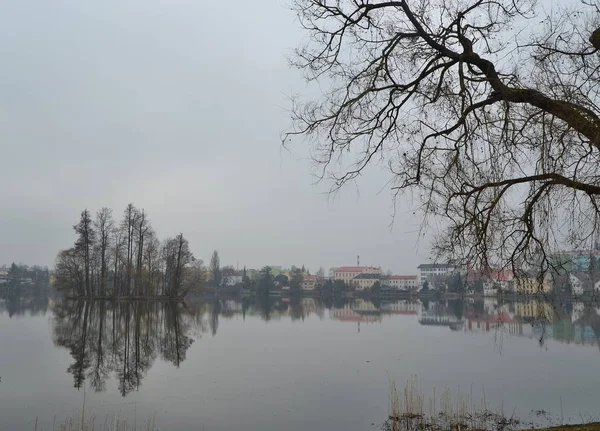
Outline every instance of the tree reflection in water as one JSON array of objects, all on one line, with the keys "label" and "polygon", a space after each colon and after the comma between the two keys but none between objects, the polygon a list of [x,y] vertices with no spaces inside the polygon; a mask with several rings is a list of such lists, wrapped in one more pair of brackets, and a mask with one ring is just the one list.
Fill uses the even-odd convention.
[{"label": "tree reflection in water", "polygon": [[144,378],[157,358],[172,363],[176,368],[183,362],[193,341],[209,331],[215,337],[220,325],[236,316],[259,318],[268,322],[282,319],[303,320],[312,315],[320,319],[326,318],[354,324],[379,322],[396,315],[416,319],[422,325],[446,327],[453,332],[467,332],[492,333],[500,350],[505,338],[516,336],[532,338],[544,347],[547,339],[566,343],[596,345],[600,348],[600,303],[593,301],[580,302],[568,300],[547,301],[539,299],[525,298],[515,301],[502,301],[495,298],[475,299],[435,299],[418,301],[413,299],[375,301],[358,298],[350,299],[285,298],[265,295],[255,297],[231,298],[213,298],[207,303],[149,302],[67,301],[54,305],[54,344],[69,349],[73,360],[67,371],[73,375],[75,388],[81,388],[85,381],[96,391],[104,391],[108,380],[115,377],[123,397],[140,387]]},{"label": "tree reflection in water", "polygon": [[118,380],[120,394],[124,396],[139,388],[146,374],[157,357],[169,362],[178,367],[185,360],[187,351],[193,342],[191,331],[195,320],[201,324],[202,318],[186,308],[184,304],[175,302],[120,302],[98,301],[65,301],[55,306],[53,324],[54,343],[70,350],[73,361],[67,371],[73,375],[75,388],[81,388],[87,378],[92,389],[100,392],[106,390],[106,382],[112,374]]}]

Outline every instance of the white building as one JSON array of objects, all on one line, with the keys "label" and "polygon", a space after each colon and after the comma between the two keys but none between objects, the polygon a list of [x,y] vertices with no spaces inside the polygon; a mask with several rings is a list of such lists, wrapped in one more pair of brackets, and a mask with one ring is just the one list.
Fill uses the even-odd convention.
[{"label": "white building", "polygon": [[420,285],[418,276],[414,275],[393,275],[382,278],[381,283],[382,287],[394,290],[398,290],[409,291],[418,289],[419,285]]},{"label": "white building", "polygon": [[449,275],[455,271],[455,265],[447,264],[421,264],[418,266],[420,283],[421,287],[427,280],[430,281],[444,277]]},{"label": "white building", "polygon": [[301,284],[301,289],[304,291],[312,291],[315,289],[316,285],[316,277],[313,275],[305,274],[303,277]]},{"label": "white building", "polygon": [[584,277],[579,276],[575,276],[577,275],[571,273],[570,275],[569,273],[569,282],[571,286],[572,291],[572,295],[576,296],[580,296],[584,294],[585,291],[584,286],[584,282],[586,281],[581,279]]},{"label": "white building", "polygon": [[515,290],[514,283],[515,285],[514,275],[512,271],[504,270],[493,270],[486,273],[486,275],[483,279],[483,288],[484,296],[488,296],[492,297],[495,296],[500,292],[509,293]]},{"label": "white building", "polygon": [[243,282],[242,275],[238,274],[233,274],[235,275],[227,275],[223,277],[223,284],[226,286],[234,286],[242,283]]}]

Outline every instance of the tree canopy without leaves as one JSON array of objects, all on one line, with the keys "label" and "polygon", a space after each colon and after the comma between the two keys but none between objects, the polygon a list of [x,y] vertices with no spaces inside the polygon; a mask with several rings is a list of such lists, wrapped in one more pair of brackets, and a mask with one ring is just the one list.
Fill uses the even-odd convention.
[{"label": "tree canopy without leaves", "polygon": [[417,197],[427,222],[430,216],[445,219],[444,232],[433,244],[438,258],[460,259],[481,267],[512,265],[514,270],[537,265],[546,270],[551,264],[545,253],[557,247],[590,247],[596,234],[600,188],[600,129],[599,86],[600,11],[598,5],[586,0],[548,8],[534,0],[424,0],[414,1],[340,0],[295,0],[294,7],[308,38],[293,57],[292,64],[304,71],[308,81],[316,81],[322,91],[314,100],[295,99],[293,110],[294,129],[285,135],[286,144],[296,134],[310,139],[321,178],[330,178],[335,189],[356,178],[371,164],[384,163],[392,172],[394,200],[404,190]]},{"label": "tree canopy without leaves", "polygon": [[125,296],[143,297],[155,296],[182,297],[191,290],[202,287],[205,277],[201,262],[195,262],[195,258],[190,250],[188,241],[182,234],[167,239],[161,244],[151,226],[147,213],[130,204],[126,208],[121,222],[117,225],[113,219],[111,209],[103,208],[96,213],[96,219],[92,221],[90,211],[82,210],[79,223],[73,227],[78,236],[74,247],[58,252],[55,268],[55,287],[69,295],[86,297]]}]

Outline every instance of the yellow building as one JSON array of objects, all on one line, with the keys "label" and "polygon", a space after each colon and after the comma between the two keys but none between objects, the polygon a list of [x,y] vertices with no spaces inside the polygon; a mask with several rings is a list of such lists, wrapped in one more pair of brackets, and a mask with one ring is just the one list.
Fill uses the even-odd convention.
[{"label": "yellow building", "polygon": [[550,276],[545,276],[542,281],[536,277],[517,277],[515,285],[515,293],[520,294],[527,295],[540,294],[540,293],[544,294],[551,293],[553,285]]},{"label": "yellow building", "polygon": [[344,281],[345,284],[350,284],[354,278],[362,274],[381,274],[381,267],[355,266],[350,266],[348,267],[340,267],[335,270],[335,279]]},{"label": "yellow building", "polygon": [[378,274],[363,273],[355,277],[351,280],[351,285],[357,290],[364,290],[373,288],[376,282],[380,282],[380,275]]}]

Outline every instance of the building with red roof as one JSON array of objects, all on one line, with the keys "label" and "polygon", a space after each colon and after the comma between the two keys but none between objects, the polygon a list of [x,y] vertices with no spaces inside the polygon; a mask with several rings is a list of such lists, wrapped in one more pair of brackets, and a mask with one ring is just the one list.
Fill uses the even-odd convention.
[{"label": "building with red roof", "polygon": [[335,274],[334,276],[336,280],[341,280],[345,283],[349,285],[354,278],[362,274],[381,274],[381,267],[359,266],[343,266],[345,267],[340,267],[335,270]]}]

